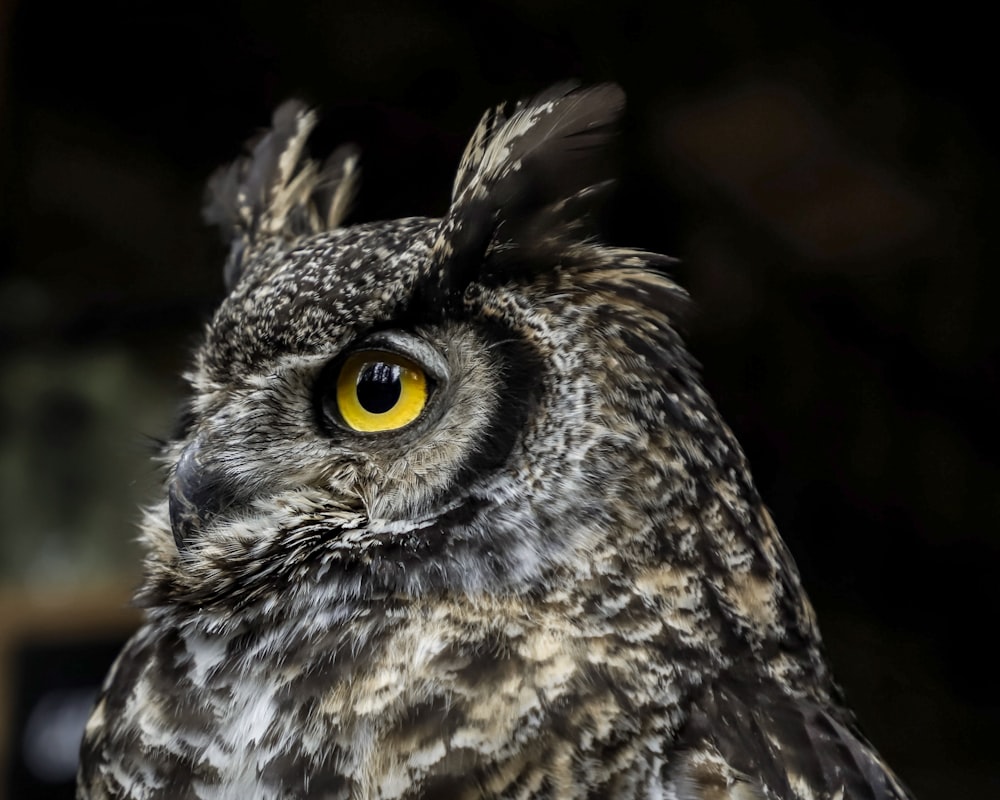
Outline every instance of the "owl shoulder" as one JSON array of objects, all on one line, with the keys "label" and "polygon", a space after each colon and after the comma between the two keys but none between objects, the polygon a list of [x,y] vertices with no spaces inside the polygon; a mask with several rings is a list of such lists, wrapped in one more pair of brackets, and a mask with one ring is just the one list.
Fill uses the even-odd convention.
[{"label": "owl shoulder", "polygon": [[672,800],[911,800],[911,795],[855,726],[851,715],[829,700],[796,694],[768,680],[745,680],[725,674],[709,685],[697,700],[664,778],[663,796]]}]

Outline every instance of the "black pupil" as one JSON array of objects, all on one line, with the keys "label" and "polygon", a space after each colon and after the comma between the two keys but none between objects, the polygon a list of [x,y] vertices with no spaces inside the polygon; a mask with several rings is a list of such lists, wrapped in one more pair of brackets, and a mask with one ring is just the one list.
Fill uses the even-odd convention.
[{"label": "black pupil", "polygon": [[365,365],[359,372],[356,387],[357,399],[361,406],[371,414],[382,414],[392,409],[398,402],[401,392],[400,369],[398,365],[381,362],[372,362]]}]

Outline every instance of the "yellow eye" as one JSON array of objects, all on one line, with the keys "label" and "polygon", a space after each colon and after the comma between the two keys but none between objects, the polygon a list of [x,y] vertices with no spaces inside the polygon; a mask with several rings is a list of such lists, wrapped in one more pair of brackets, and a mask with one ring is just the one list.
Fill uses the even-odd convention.
[{"label": "yellow eye", "polygon": [[406,357],[387,351],[368,350],[352,353],[344,362],[337,377],[336,392],[337,407],[343,421],[352,429],[362,432],[379,432],[399,429],[413,421],[419,416],[427,401],[428,395],[427,378],[422,368]]}]

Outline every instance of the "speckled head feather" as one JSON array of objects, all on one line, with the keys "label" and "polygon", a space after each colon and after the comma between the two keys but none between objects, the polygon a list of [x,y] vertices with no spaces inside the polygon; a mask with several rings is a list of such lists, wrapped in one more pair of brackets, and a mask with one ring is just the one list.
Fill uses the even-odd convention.
[{"label": "speckled head feather", "polygon": [[578,798],[902,800],[907,793],[860,734],[828,672],[813,614],[790,557],[754,487],[744,455],[703,388],[675,325],[687,295],[665,275],[665,256],[606,246],[586,219],[608,176],[606,151],[624,102],[618,87],[561,88],[483,118],[463,157],[446,217],[342,225],[358,164],[350,149],[320,167],[304,153],[313,114],[287,103],[247,156],[213,178],[206,214],[235,242],[226,270],[232,288],[207,327],[190,375],[189,425],[165,448],[165,492],[144,518],[145,576],[137,597],[147,621],[118,658],[86,730],[77,798],[232,798]]}]

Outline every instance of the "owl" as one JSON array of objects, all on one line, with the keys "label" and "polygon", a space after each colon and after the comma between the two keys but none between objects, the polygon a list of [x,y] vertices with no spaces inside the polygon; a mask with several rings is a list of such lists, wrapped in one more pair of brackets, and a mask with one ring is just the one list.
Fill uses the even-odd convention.
[{"label": "owl", "polygon": [[146,620],[114,664],[84,733],[77,800],[259,799],[606,798],[661,800],[902,800],[910,795],[861,734],[827,667],[816,622],[793,562],[753,484],[744,454],[705,391],[678,331],[689,302],[662,255],[603,244],[592,219],[610,181],[607,153],[625,102],[618,86],[589,88],[559,86],[531,100],[485,113],[461,159],[445,216],[344,225],[359,174],[357,151],[342,147],[321,164],[305,152],[315,114],[294,100],[276,110],[272,128],[210,182],[205,215],[232,243],[224,271],[228,291],[194,355],[183,425],[163,450],[165,492],[143,519],[144,580],[136,596]]}]

